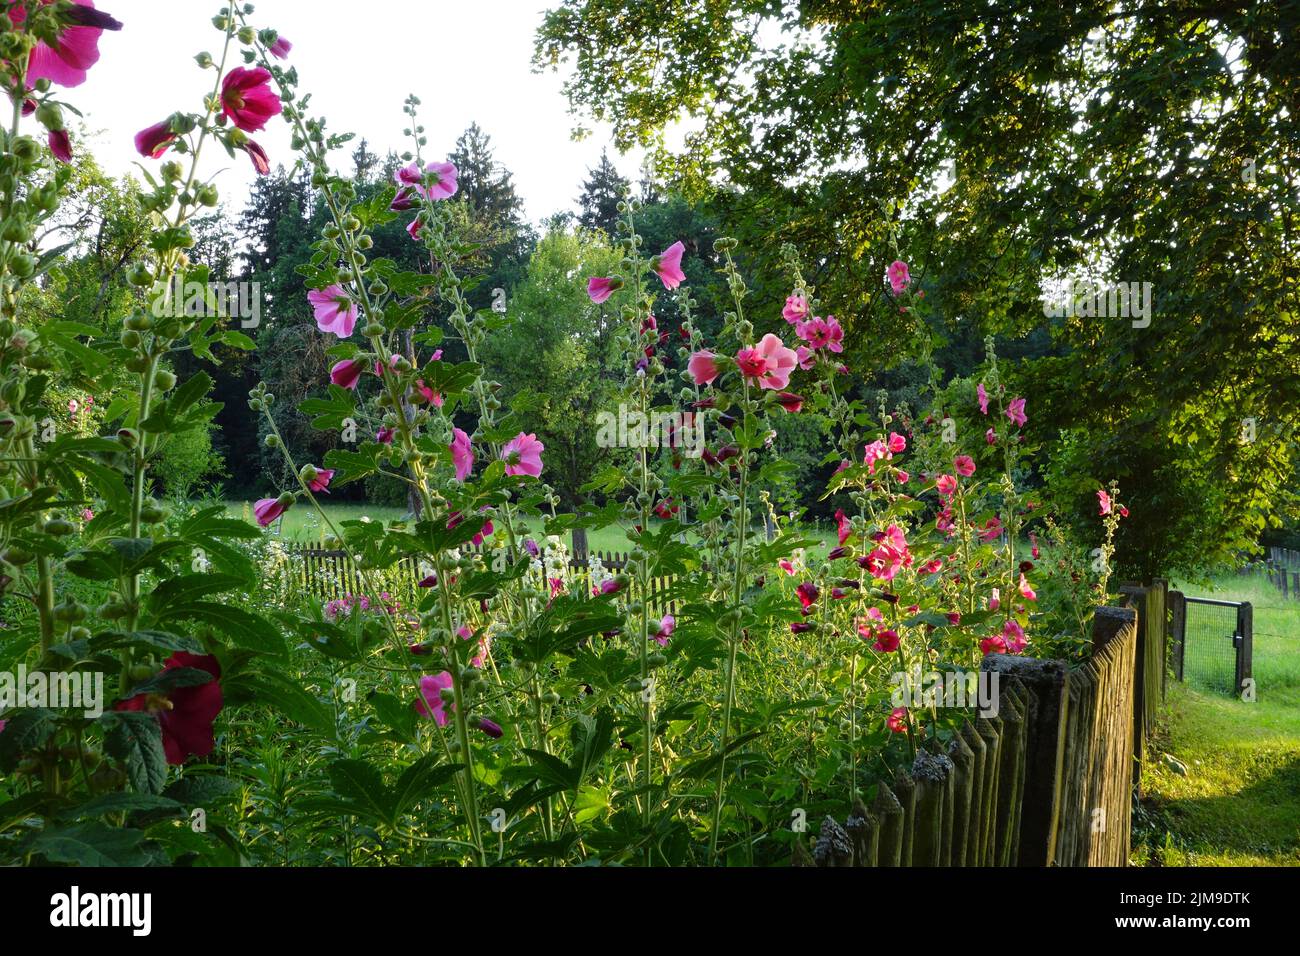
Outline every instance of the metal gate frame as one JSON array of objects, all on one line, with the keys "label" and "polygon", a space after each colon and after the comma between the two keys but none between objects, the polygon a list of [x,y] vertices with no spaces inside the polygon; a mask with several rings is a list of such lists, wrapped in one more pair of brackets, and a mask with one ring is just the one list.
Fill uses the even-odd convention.
[{"label": "metal gate frame", "polygon": [[1169,606],[1171,630],[1173,641],[1173,666],[1175,677],[1179,682],[1184,682],[1184,667],[1187,612],[1187,605],[1201,605],[1236,608],[1236,622],[1232,640],[1235,653],[1235,695],[1240,695],[1247,681],[1253,679],[1253,605],[1249,602],[1234,602],[1203,598],[1188,597],[1177,591],[1170,591],[1169,596]]}]

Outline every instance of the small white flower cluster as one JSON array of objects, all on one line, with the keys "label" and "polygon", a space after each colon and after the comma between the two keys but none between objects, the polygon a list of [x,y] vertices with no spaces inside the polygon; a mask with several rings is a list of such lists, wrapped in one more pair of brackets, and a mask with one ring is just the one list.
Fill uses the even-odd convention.
[{"label": "small white flower cluster", "polygon": [[543,555],[544,571],[547,581],[556,579],[568,585],[569,557],[567,548],[563,539],[555,535],[550,535],[546,539]]},{"label": "small white flower cluster", "polygon": [[596,589],[615,576],[605,567],[600,557],[594,553],[589,555],[588,564],[592,586]]}]

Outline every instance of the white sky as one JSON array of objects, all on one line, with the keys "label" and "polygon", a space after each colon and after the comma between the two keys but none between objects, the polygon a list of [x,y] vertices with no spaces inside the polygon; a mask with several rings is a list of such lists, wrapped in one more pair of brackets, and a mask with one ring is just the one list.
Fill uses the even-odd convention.
[{"label": "white sky", "polygon": [[[364,135],[374,153],[409,149],[402,103],[408,92],[420,96],[430,159],[443,157],[468,125],[475,120],[491,137],[496,159],[511,171],[527,215],[533,222],[574,207],[584,179],[610,141],[609,128],[584,120],[594,134],[578,144],[569,139],[575,122],[560,91],[562,74],[531,72],[532,39],[548,0],[423,0],[254,0],[253,25],[274,28],[294,44],[289,62],[299,68],[300,92],[312,92],[311,113],[327,117],[329,130]],[[144,160],[134,151],[133,134],[177,110],[201,111],[202,97],[210,90],[214,73],[199,69],[192,57],[204,49],[218,57],[223,36],[210,23],[223,0],[97,0],[97,5],[125,24],[122,31],[101,36],[101,58],[84,85],[66,92],[65,99],[86,114],[92,152],[111,175],[134,172],[136,161],[155,168],[161,161]],[[215,181],[230,212],[241,210],[254,173],[243,155],[233,164],[220,147],[204,154],[207,171],[225,170]],[[257,138],[273,162],[293,163],[286,123],[277,117]],[[618,156],[611,147],[611,157],[625,177],[637,180],[641,155]],[[335,158],[335,168],[352,169],[344,157]]]}]

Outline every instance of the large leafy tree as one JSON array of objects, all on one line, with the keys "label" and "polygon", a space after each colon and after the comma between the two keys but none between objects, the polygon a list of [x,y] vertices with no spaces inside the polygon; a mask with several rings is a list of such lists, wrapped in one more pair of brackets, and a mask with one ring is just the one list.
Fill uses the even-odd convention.
[{"label": "large leafy tree", "polygon": [[[618,145],[655,145],[674,120],[695,119],[674,173],[697,189],[721,188],[729,225],[754,244],[775,250],[779,236],[814,252],[810,275],[853,330],[859,366],[881,364],[917,331],[899,316],[879,277],[896,254],[913,261],[933,311],[955,331],[1050,332],[1053,355],[1025,364],[1017,383],[1031,395],[1031,420],[1057,451],[1060,503],[1079,521],[1099,479],[1115,475],[1126,486],[1133,513],[1119,544],[1127,572],[1145,574],[1204,566],[1247,543],[1284,506],[1293,450],[1287,427],[1300,416],[1300,355],[1296,335],[1297,282],[1295,149],[1300,81],[1299,10],[1293,3],[1076,0],[1046,6],[1026,0],[990,4],[929,0],[902,6],[877,0],[733,1],[691,0],[666,8],[613,0],[567,0],[547,14],[538,36],[537,61],[573,67],[566,88],[576,108],[613,125]],[[1153,283],[1156,307],[1149,326],[1117,318],[1046,319],[1040,299],[1045,283],[1062,278]]]}]

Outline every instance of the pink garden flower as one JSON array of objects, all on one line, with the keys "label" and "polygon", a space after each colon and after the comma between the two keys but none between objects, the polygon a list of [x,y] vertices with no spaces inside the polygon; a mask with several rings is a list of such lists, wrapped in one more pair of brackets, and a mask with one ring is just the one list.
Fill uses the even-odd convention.
[{"label": "pink garden flower", "polygon": [[782,391],[777,393],[776,398],[777,403],[788,413],[797,413],[801,411],[804,400],[803,396],[794,393]]},{"label": "pink garden flower", "polygon": [[936,480],[936,488],[940,495],[944,497],[951,497],[957,491],[957,482],[954,476],[945,474],[939,476]]},{"label": "pink garden flower", "polygon": [[788,386],[790,374],[798,363],[795,351],[785,347],[778,337],[769,333],[762,338],[757,346],[741,350],[736,357],[737,364],[745,378],[756,379],[761,389],[783,390]]},{"label": "pink garden flower", "polygon": [[901,295],[910,283],[910,271],[908,265],[900,260],[896,260],[887,268],[887,278],[892,290],[895,295]]},{"label": "pink garden flower", "polygon": [[307,484],[310,490],[317,493],[322,492],[328,493],[328,487],[336,471],[332,469],[318,469],[316,472],[316,477]]},{"label": "pink garden flower", "polygon": [[386,444],[391,445],[395,438],[395,432],[393,428],[387,426],[383,426],[376,432],[376,441],[382,444]]},{"label": "pink garden flower", "polygon": [[593,304],[600,304],[608,300],[614,292],[619,291],[623,286],[622,280],[615,277],[590,277],[588,281],[588,295]]},{"label": "pink garden flower", "polygon": [[852,526],[851,521],[841,508],[835,512],[835,519],[837,527],[837,532],[838,544],[844,546],[852,534]]},{"label": "pink garden flower", "polygon": [[1007,653],[1007,648],[1004,640],[1000,635],[995,635],[981,640],[979,645],[982,653],[985,657],[993,653]]},{"label": "pink garden flower", "polygon": [[420,679],[420,692],[422,700],[417,701],[414,705],[415,710],[423,716],[432,716],[439,727],[445,727],[450,719],[441,695],[441,690],[453,688],[453,677],[447,670],[435,675],[426,675]]},{"label": "pink garden flower", "polygon": [[979,534],[980,540],[985,543],[993,541],[999,538],[1003,531],[1003,526],[999,518],[995,516],[987,520]]},{"label": "pink garden flower", "polygon": [[[104,30],[121,30],[122,24],[109,15],[95,9],[94,0],[73,0],[77,4],[67,14],[66,25],[59,33],[53,47],[43,39],[38,42],[31,52],[26,73],[26,81],[29,86],[39,79],[47,79],[56,84],[67,87],[75,87],[85,82],[88,71],[99,59],[98,41]],[[11,6],[7,13],[13,28],[21,28],[27,17],[27,10],[21,6]],[[45,5],[53,0],[40,0]]]},{"label": "pink garden flower", "polygon": [[662,647],[667,647],[669,643],[669,639],[675,628],[675,618],[670,614],[664,616],[656,626],[654,631],[651,635],[651,639],[655,641]]},{"label": "pink garden flower", "polygon": [[816,351],[800,344],[796,349],[796,359],[801,369],[806,371],[811,370],[815,367],[817,358]]},{"label": "pink garden flower", "polygon": [[287,59],[288,55],[292,49],[292,43],[282,36],[277,36],[275,42],[268,48],[268,52],[279,59]]},{"label": "pink garden flower", "polygon": [[450,446],[456,478],[459,482],[465,482],[472,470],[474,458],[470,439],[466,432],[458,428],[453,427],[453,440]]},{"label": "pink garden flower", "polygon": [[824,319],[819,317],[797,323],[796,328],[796,334],[810,345],[812,349],[817,350],[828,348],[831,352],[838,353],[843,351],[843,329],[833,316]]},{"label": "pink garden flower", "polygon": [[977,385],[977,399],[981,413],[988,415],[989,397],[983,383],[982,382]]},{"label": "pink garden flower", "polygon": [[702,350],[691,355],[687,364],[688,372],[697,386],[703,386],[707,385],[717,378],[720,373],[714,353],[707,350]]},{"label": "pink garden flower", "polygon": [[358,315],[357,304],[351,299],[340,285],[334,284],[322,290],[309,290],[308,295],[319,330],[330,333],[342,339],[350,337],[354,330]]},{"label": "pink garden flower", "polygon": [[792,295],[787,298],[782,314],[784,319],[791,324],[795,324],[805,319],[808,314],[809,309],[807,301],[802,295]]},{"label": "pink garden flower", "polygon": [[804,582],[796,587],[796,594],[805,613],[815,604],[819,597],[819,590],[813,582]]},{"label": "pink garden flower", "polygon": [[257,175],[264,176],[269,174],[270,170],[269,158],[264,148],[254,141],[249,140],[239,146],[249,157]]},{"label": "pink garden flower", "polygon": [[662,253],[651,260],[651,267],[659,277],[665,287],[670,290],[678,287],[684,281],[685,276],[681,269],[681,261],[685,248],[683,242],[677,241]]},{"label": "pink garden flower", "polygon": [[1103,516],[1110,514],[1112,509],[1112,502],[1110,496],[1104,489],[1099,489],[1097,494],[1099,505],[1099,514]]},{"label": "pink garden flower", "polygon": [[1037,595],[1022,572],[1019,578],[1018,587],[1019,591],[1024,598],[1032,601],[1036,600]]},{"label": "pink garden flower", "polygon": [[901,733],[907,731],[907,726],[908,710],[903,707],[899,707],[892,710],[886,722],[889,730],[895,733]]},{"label": "pink garden flower", "polygon": [[146,128],[137,133],[134,140],[137,151],[143,156],[155,159],[161,157],[177,138],[171,127],[171,122],[170,118]]},{"label": "pink garden flower", "polygon": [[973,460],[970,456],[962,455],[954,458],[954,468],[957,473],[965,477],[970,477],[975,473],[976,467]]},{"label": "pink garden flower", "polygon": [[73,161],[72,149],[69,134],[64,130],[52,130],[48,132],[47,143],[52,155],[61,162],[67,164]]},{"label": "pink garden flower", "polygon": [[330,377],[332,383],[346,389],[355,389],[360,378],[365,369],[365,363],[355,359],[346,359],[337,363],[331,368]]},{"label": "pink garden flower", "polygon": [[997,440],[997,436],[994,428],[990,427],[985,433],[986,442],[991,445],[995,444]]},{"label": "pink garden flower", "polygon": [[896,454],[902,453],[906,450],[907,444],[905,436],[892,432],[888,435],[888,448],[891,453]]},{"label": "pink garden flower", "polygon": [[425,177],[432,180],[428,186],[416,186],[429,200],[437,201],[449,198],[458,191],[458,171],[456,166],[450,162],[428,163],[424,169]]},{"label": "pink garden flower", "polygon": [[1021,653],[1028,643],[1023,629],[1015,619],[1008,619],[1004,624],[1003,633],[1001,638],[1008,653],[1015,654]]},{"label": "pink garden flower", "polygon": [[281,112],[282,106],[281,101],[271,87],[271,74],[263,67],[252,68],[236,67],[227,74],[222,83],[221,102],[224,114],[234,125],[245,132],[258,132],[265,128],[268,120]]},{"label": "pink garden flower", "polygon": [[281,504],[279,500],[275,498],[259,499],[254,506],[254,514],[258,523],[262,527],[267,527],[287,510],[287,506]]},{"label": "pink garden flower", "polygon": [[886,629],[875,632],[872,647],[873,650],[883,653],[890,653],[898,650],[900,643],[900,638],[896,631],[890,629]]},{"label": "pink garden flower", "polygon": [[1019,427],[1023,427],[1027,421],[1027,417],[1024,411],[1026,400],[1022,397],[1018,397],[1011,400],[1005,414],[1011,421]]},{"label": "pink garden flower", "polygon": [[999,588],[992,588],[990,596],[988,600],[988,611],[997,611],[1001,605]]},{"label": "pink garden flower", "polygon": [[532,433],[526,434],[522,432],[503,447],[501,458],[506,462],[506,473],[511,476],[524,475],[539,477],[543,467],[541,456],[545,446]]}]

